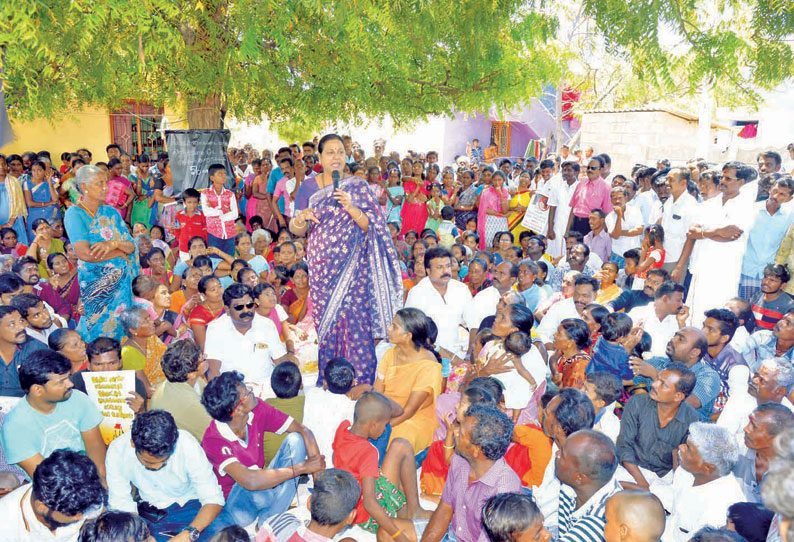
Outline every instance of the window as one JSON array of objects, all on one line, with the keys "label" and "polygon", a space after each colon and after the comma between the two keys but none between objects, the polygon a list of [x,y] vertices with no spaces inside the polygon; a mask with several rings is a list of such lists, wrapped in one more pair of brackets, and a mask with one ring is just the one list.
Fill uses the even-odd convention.
[{"label": "window", "polygon": [[127,101],[123,109],[110,112],[111,132],[112,140],[128,153],[134,156],[145,153],[152,157],[156,157],[157,153],[165,150],[162,134],[158,131],[164,112],[163,107],[157,108],[148,104],[136,101]]}]

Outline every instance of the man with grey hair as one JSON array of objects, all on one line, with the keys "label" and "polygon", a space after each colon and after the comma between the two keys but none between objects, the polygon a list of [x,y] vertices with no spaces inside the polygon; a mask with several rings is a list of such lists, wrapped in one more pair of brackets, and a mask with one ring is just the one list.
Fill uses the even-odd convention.
[{"label": "man with grey hair", "polygon": [[774,439],[787,428],[794,426],[794,413],[779,403],[766,403],[758,406],[750,415],[748,424],[744,428],[744,443],[747,449],[746,453],[741,454],[734,470],[738,478],[742,480],[745,485],[745,491],[753,495],[755,500],[760,500],[760,484],[776,454],[773,445]]},{"label": "man with grey hair", "polygon": [[738,450],[734,437],[724,428],[704,422],[697,422],[690,425],[688,438],[677,450],[678,466],[674,472],[672,488],[660,488],[657,494],[671,514],[662,541],[667,542],[687,542],[697,530],[705,526],[719,527],[724,525],[728,508],[734,503],[748,500],[742,484],[731,472],[738,458]]},{"label": "man with grey hair", "polygon": [[794,368],[788,359],[780,357],[774,357],[762,362],[751,379],[748,391],[750,395],[756,398],[758,404],[771,403],[783,403],[787,408],[792,409],[791,403],[786,398],[794,385]]},{"label": "man with grey hair", "polygon": [[790,527],[791,520],[794,516],[794,428],[789,428],[775,438],[773,447],[777,455],[764,479],[761,489],[761,496],[764,506],[776,513],[766,539],[770,542],[794,542],[794,531]]}]

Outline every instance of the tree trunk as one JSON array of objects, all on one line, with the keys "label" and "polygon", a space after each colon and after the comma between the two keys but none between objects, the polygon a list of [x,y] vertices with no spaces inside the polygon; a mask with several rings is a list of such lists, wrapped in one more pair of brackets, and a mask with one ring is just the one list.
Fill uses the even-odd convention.
[{"label": "tree trunk", "polygon": [[564,82],[560,81],[557,86],[555,104],[555,144],[554,149],[549,149],[549,152],[553,151],[558,154],[560,153],[564,140],[562,113],[562,91]]},{"label": "tree trunk", "polygon": [[189,100],[187,116],[189,129],[223,129],[222,116],[219,93],[215,93],[202,100]]}]

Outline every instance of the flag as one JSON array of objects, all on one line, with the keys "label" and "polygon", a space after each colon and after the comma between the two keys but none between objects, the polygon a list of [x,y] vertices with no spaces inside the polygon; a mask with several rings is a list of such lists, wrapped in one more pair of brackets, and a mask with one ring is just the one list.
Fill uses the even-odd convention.
[{"label": "flag", "polygon": [[530,140],[523,158],[534,158],[540,160],[543,158],[545,142],[541,140]]}]

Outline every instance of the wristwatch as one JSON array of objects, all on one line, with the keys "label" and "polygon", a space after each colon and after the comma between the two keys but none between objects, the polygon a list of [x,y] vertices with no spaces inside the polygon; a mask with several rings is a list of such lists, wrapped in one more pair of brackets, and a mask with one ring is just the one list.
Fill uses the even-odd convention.
[{"label": "wristwatch", "polygon": [[188,526],[182,529],[182,531],[187,531],[189,534],[189,538],[191,542],[196,542],[199,538],[201,534],[201,532],[196,528],[192,526]]}]

